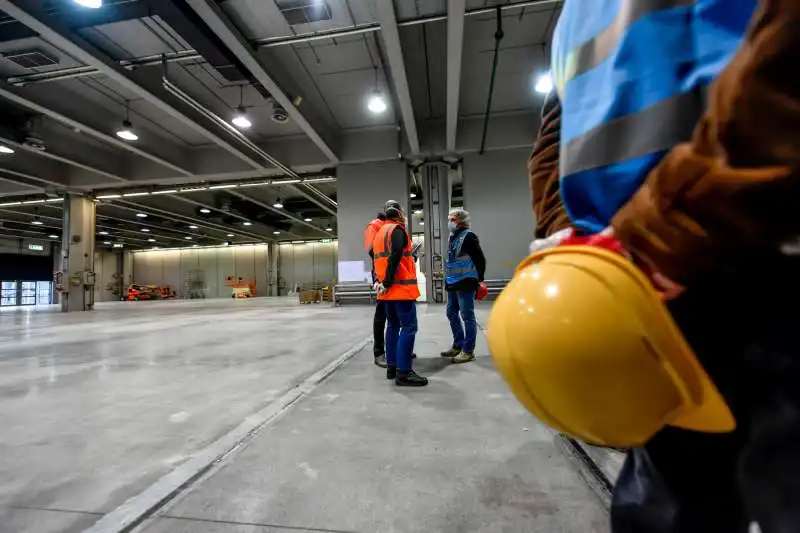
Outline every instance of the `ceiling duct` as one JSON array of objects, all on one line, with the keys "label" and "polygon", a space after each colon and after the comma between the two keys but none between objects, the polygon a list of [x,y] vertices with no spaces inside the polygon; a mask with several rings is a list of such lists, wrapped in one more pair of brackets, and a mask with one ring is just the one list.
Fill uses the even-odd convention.
[{"label": "ceiling duct", "polygon": [[53,66],[59,63],[58,59],[49,53],[39,48],[31,48],[29,49],[19,50],[2,53],[2,57],[25,69],[33,69]]},{"label": "ceiling duct", "polygon": [[279,3],[279,8],[289,25],[293,26],[331,20],[332,16],[330,9],[326,1],[322,0],[288,0]]}]

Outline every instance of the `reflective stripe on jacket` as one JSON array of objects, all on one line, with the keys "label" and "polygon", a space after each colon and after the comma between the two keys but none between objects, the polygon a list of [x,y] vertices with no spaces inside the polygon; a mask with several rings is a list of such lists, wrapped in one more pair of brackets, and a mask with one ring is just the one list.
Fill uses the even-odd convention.
[{"label": "reflective stripe on jacket", "polygon": [[403,226],[390,222],[381,227],[375,237],[373,244],[374,261],[376,277],[379,282],[385,282],[391,249],[391,239],[392,233],[398,226],[406,233],[407,239],[406,245],[403,250],[403,255],[391,284],[386,293],[377,297],[381,300],[405,300],[416,301],[420,295],[416,275],[416,267],[412,253],[412,242],[410,236]]},{"label": "reflective stripe on jacket", "polygon": [[448,247],[448,254],[446,264],[446,286],[452,286],[459,282],[469,278],[473,278],[477,280],[479,276],[476,266],[469,255],[462,255],[462,250],[465,238],[471,231],[467,229],[463,229],[456,235],[451,236]]},{"label": "reflective stripe on jacket", "polygon": [[553,39],[553,72],[562,105],[560,148],[560,187],[563,200],[572,222],[585,231],[596,232],[606,227],[613,216],[641,185],[648,173],[673,146],[690,139],[694,127],[705,108],[705,88],[728,64],[742,41],[756,5],[756,0],[566,0]]}]

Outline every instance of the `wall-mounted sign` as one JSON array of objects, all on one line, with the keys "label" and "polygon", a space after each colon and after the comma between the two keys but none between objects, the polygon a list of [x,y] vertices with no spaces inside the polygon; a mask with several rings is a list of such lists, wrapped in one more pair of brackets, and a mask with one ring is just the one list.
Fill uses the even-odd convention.
[{"label": "wall-mounted sign", "polygon": [[37,244],[29,243],[28,245],[28,249],[34,251],[44,251],[44,246],[41,244]]},{"label": "wall-mounted sign", "polygon": [[329,243],[333,242],[333,239],[322,239],[318,242],[323,243]]}]

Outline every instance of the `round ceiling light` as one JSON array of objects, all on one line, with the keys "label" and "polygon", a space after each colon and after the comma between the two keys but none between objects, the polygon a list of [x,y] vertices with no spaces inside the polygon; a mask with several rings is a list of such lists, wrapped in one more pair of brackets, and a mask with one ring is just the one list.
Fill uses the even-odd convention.
[{"label": "round ceiling light", "polygon": [[4,145],[0,145],[0,154],[11,154],[15,153],[15,150],[9,147]]},{"label": "round ceiling light", "polygon": [[277,209],[281,209],[285,206],[284,205],[279,197],[272,206]]},{"label": "round ceiling light", "polygon": [[383,97],[380,92],[374,92],[370,98],[367,106],[370,111],[375,114],[381,114],[386,111],[387,105]]},{"label": "round ceiling light", "polygon": [[248,117],[243,106],[237,109],[237,113],[232,120],[232,123],[237,127],[241,129],[248,129],[252,127],[252,123]]},{"label": "round ceiling light", "polygon": [[138,135],[132,130],[132,123],[128,120],[124,120],[122,126],[122,128],[115,133],[120,138],[127,141],[135,141],[139,139]]},{"label": "round ceiling light", "polygon": [[549,94],[553,90],[554,86],[552,75],[548,73],[538,77],[534,88],[537,93],[544,94]]},{"label": "round ceiling light", "polygon": [[308,217],[303,220],[306,222],[312,222],[312,218]]},{"label": "round ceiling light", "polygon": [[211,213],[211,210],[207,208],[202,208],[198,211],[203,214],[207,214]]},{"label": "round ceiling light", "polygon": [[140,218],[147,218],[148,215],[144,213],[137,213],[136,216]]},{"label": "round ceiling light", "polygon": [[251,226],[252,224],[251,222],[247,221],[243,222],[243,225],[246,226]]}]

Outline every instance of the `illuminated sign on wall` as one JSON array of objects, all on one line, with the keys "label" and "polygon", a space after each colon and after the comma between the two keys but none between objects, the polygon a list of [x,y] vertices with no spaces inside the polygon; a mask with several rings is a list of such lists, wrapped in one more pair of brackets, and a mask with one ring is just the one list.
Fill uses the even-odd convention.
[{"label": "illuminated sign on wall", "polygon": [[28,244],[28,249],[34,251],[44,251],[44,246],[40,244],[35,244],[32,243]]}]

